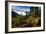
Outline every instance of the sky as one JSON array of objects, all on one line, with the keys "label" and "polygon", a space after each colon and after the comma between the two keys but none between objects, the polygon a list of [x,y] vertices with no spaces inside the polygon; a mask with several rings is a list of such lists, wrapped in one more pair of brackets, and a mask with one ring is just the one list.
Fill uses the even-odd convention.
[{"label": "sky", "polygon": [[12,10],[14,11],[19,10],[26,11],[30,11],[30,6],[12,6]]},{"label": "sky", "polygon": [[[29,12],[30,10],[30,6],[12,6],[12,11],[16,12],[16,13],[21,15],[22,12],[22,15],[26,15],[25,11],[26,13],[26,11]],[[18,12],[18,10],[19,10],[19,11]]]}]

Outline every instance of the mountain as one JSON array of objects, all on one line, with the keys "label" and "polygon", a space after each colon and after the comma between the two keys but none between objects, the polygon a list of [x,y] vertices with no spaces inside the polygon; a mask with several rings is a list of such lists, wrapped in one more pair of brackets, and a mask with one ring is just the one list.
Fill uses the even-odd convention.
[{"label": "mountain", "polygon": [[17,16],[18,14],[16,12],[12,11],[12,16]]},{"label": "mountain", "polygon": [[30,14],[35,15],[40,17],[41,15],[41,8],[39,7],[32,7],[32,10],[30,10]]}]

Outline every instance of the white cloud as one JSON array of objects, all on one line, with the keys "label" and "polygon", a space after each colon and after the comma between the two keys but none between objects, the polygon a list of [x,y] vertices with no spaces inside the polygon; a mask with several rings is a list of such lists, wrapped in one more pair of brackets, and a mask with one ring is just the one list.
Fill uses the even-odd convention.
[{"label": "white cloud", "polygon": [[27,14],[23,11],[15,11],[13,12],[17,12],[15,13],[22,15],[20,14],[25,15]]}]

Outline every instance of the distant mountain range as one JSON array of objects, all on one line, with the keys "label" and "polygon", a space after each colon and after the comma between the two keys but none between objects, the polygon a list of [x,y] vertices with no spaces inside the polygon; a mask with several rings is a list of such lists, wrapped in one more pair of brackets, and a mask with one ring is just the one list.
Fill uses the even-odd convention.
[{"label": "distant mountain range", "polygon": [[33,7],[32,10],[28,11],[21,11],[23,10],[19,11],[21,10],[16,11],[12,11],[12,15],[14,16],[18,15],[22,15],[25,16],[26,14],[30,14],[40,16],[41,14],[41,10],[37,10],[40,8],[38,7]]},{"label": "distant mountain range", "polygon": [[29,12],[30,11],[25,12],[27,11],[12,11],[12,12],[14,16],[18,15],[22,15],[25,16],[27,12],[28,14]]}]

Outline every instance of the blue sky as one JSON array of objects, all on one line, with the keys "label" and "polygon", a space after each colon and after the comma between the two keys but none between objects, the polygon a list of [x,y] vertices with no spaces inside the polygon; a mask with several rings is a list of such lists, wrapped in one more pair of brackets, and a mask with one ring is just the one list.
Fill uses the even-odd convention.
[{"label": "blue sky", "polygon": [[12,10],[14,11],[19,10],[26,11],[30,11],[30,6],[12,6]]}]

